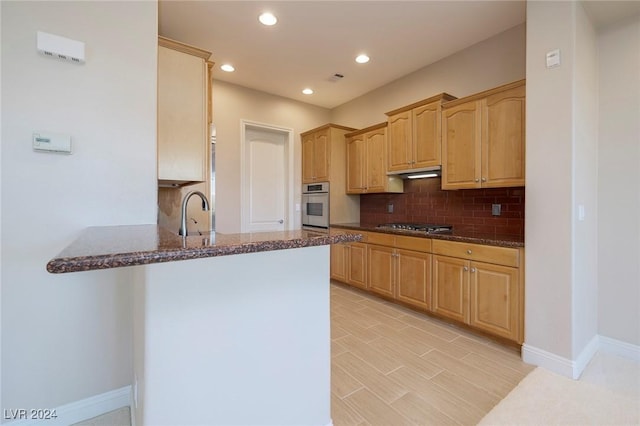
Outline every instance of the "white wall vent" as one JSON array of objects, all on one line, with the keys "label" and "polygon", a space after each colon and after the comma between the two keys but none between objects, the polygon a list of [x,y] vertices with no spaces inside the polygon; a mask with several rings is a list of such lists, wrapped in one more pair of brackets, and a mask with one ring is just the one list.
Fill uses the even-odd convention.
[{"label": "white wall vent", "polygon": [[82,42],[51,34],[39,31],[37,33],[37,48],[38,52],[46,56],[60,59],[75,63],[81,64],[85,62],[85,44]]}]

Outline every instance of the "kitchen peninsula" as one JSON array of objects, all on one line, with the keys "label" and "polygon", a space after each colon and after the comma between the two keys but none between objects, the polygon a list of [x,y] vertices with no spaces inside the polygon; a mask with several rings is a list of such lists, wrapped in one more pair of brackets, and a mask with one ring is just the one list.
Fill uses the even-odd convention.
[{"label": "kitchen peninsula", "polygon": [[134,287],[134,348],[133,409],[138,425],[255,424],[308,424],[323,425],[330,424],[329,244],[361,240],[361,235],[332,235],[303,231],[244,234],[209,234],[184,238],[156,225],[89,227],[69,246],[47,265],[48,272],[56,273],[86,271],[129,266]]}]

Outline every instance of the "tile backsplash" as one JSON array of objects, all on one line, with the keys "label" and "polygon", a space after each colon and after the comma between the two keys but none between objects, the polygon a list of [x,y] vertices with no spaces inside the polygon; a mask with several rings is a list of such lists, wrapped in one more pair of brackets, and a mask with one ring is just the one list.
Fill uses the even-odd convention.
[{"label": "tile backsplash", "polygon": [[[441,178],[426,179],[406,180],[404,184],[404,194],[366,194],[360,196],[360,223],[365,224],[378,224],[396,222],[445,224],[454,226],[454,229],[480,233],[520,236],[524,238],[524,216],[525,194],[524,187],[504,188],[471,189],[451,191],[440,190]],[[492,216],[492,204],[501,204],[501,216]],[[394,212],[388,214],[388,207],[392,203]]]}]

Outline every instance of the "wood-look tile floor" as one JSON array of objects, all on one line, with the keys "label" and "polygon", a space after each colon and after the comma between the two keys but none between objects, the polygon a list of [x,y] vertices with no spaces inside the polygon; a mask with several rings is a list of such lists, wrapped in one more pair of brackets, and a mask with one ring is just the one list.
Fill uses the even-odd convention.
[{"label": "wood-look tile floor", "polygon": [[332,388],[331,411],[334,426],[353,425],[474,425],[516,386],[534,367],[523,363],[518,352],[449,324],[333,282],[331,286]]}]

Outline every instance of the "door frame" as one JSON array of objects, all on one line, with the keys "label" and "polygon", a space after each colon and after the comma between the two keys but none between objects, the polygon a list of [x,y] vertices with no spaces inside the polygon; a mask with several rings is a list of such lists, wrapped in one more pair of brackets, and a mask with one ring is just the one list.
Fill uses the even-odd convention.
[{"label": "door frame", "polygon": [[247,206],[245,201],[248,193],[246,173],[247,173],[247,166],[245,162],[246,148],[246,133],[249,128],[261,130],[280,132],[285,135],[285,162],[287,169],[285,174],[287,181],[285,188],[286,191],[285,198],[287,204],[285,208],[284,227],[285,230],[293,230],[295,225],[294,214],[294,130],[291,128],[263,123],[245,119],[240,119],[240,174],[241,196],[240,204],[241,218],[241,232],[247,232],[247,223],[248,215]]}]

